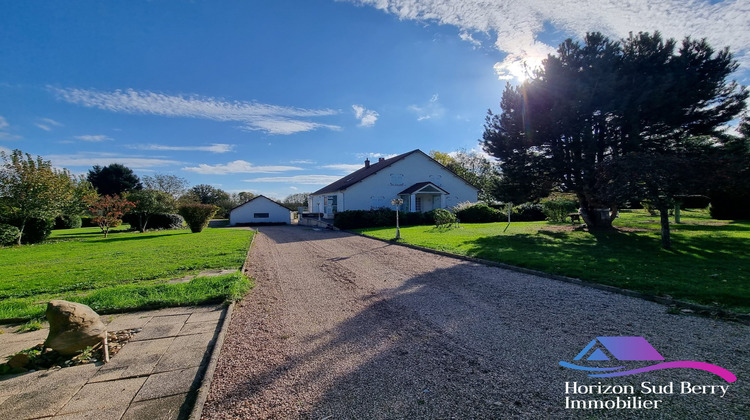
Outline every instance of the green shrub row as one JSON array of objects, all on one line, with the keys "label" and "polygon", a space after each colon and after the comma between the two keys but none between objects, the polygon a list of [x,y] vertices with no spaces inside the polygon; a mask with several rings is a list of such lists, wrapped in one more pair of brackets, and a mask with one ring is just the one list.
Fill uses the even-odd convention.
[{"label": "green shrub row", "polygon": [[456,212],[456,216],[462,223],[489,223],[501,221],[502,216],[501,211],[495,209],[484,203],[476,203],[468,206],[463,206]]},{"label": "green shrub row", "polygon": [[[370,210],[350,210],[336,213],[334,217],[334,226],[343,229],[354,229],[370,227],[388,227],[395,226],[396,221],[395,210],[384,208]],[[435,210],[428,212],[399,212],[399,224],[405,226],[422,225],[435,224]]]},{"label": "green shrub row", "polygon": [[[178,214],[165,213],[167,214],[155,214],[151,215],[146,226],[147,230],[165,230],[182,229],[186,226],[184,218]],[[130,225],[132,229],[136,229],[139,224],[138,218],[139,214],[129,213],[123,216],[123,223],[126,223]]]},{"label": "green shrub row", "polygon": [[554,194],[542,200],[541,199],[542,210],[547,220],[554,222],[564,222],[566,219],[568,214],[575,212],[579,206],[575,195],[571,194]]},{"label": "green shrub row", "polygon": [[77,215],[63,215],[56,217],[54,225],[54,229],[76,229],[82,227],[82,217]]},{"label": "green shrub row", "polygon": [[[23,231],[22,242],[24,244],[33,244],[42,242],[48,238],[54,226],[54,219],[49,220],[37,218],[31,218],[26,220]],[[0,221],[1,223],[13,226],[20,230],[22,222],[19,218],[7,217]]]}]

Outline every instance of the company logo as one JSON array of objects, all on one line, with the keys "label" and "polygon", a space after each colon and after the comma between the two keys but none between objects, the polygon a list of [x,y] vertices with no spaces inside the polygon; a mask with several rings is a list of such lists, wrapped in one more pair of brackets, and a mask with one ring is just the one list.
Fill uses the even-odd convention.
[{"label": "company logo", "polygon": [[[583,360],[595,362],[616,361],[624,362],[629,361],[665,361],[664,357],[643,337],[631,337],[621,336],[619,337],[596,337],[575,357],[574,362]],[[586,366],[560,361],[561,366],[572,369],[593,372],[588,377],[613,377],[630,375],[657,370],[675,368],[688,368],[708,371],[731,383],[737,380],[735,375],[722,367],[708,363],[693,361],[676,361],[656,363],[652,365],[633,369],[629,369],[626,365],[610,367],[596,367]]]}]

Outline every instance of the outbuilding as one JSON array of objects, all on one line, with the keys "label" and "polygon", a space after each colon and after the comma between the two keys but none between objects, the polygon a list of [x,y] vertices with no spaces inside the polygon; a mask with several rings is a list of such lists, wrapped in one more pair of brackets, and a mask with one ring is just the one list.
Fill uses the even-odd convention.
[{"label": "outbuilding", "polygon": [[234,208],[230,211],[230,225],[235,226],[239,224],[278,224],[282,223],[287,224],[291,224],[292,220],[292,211],[277,202],[262,195],[260,195],[239,206]]}]

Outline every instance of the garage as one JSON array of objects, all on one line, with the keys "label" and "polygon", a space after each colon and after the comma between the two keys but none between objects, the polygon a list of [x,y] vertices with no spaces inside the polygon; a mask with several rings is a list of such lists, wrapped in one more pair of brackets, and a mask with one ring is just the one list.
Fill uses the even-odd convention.
[{"label": "garage", "polygon": [[230,226],[250,224],[290,224],[292,220],[292,211],[273,200],[261,195],[253,198],[249,201],[237,207],[233,208],[230,212]]}]

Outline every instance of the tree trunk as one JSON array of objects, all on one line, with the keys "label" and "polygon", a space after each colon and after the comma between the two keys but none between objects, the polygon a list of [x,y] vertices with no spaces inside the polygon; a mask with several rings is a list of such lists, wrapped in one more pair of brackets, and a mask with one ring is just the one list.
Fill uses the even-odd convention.
[{"label": "tree trunk", "polygon": [[681,210],[681,206],[679,202],[677,203],[675,203],[674,212],[675,218],[675,222],[676,224],[680,224],[681,222],[681,216],[680,212]]},{"label": "tree trunk", "polygon": [[581,208],[580,211],[581,217],[589,229],[612,229],[613,212],[612,212],[607,208]]},{"label": "tree trunk", "polygon": [[661,227],[661,241],[663,249],[671,249],[670,227],[669,224],[669,208],[666,206],[661,206],[659,209],[660,213]]},{"label": "tree trunk", "polygon": [[24,232],[26,221],[26,219],[24,218],[21,223],[21,225],[19,229],[19,232],[16,243],[20,246],[21,245],[22,237]]}]

